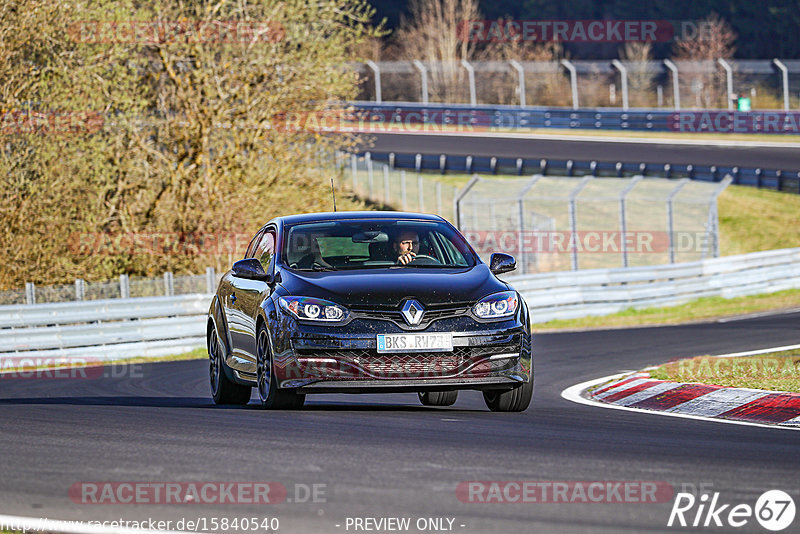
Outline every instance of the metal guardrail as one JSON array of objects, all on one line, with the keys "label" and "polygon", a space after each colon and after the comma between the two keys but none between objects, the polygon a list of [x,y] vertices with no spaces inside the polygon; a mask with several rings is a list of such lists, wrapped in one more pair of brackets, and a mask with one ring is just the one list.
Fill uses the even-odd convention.
[{"label": "metal guardrail", "polygon": [[730,298],[800,288],[800,248],[794,248],[753,253],[671,265],[610,269],[582,270],[509,277],[505,278],[523,295],[531,310],[532,322],[541,323],[556,319],[570,319],[594,315],[599,316],[618,312],[627,309],[678,305],[701,297],[716,296]]},{"label": "metal guardrail", "polygon": [[661,164],[625,162],[610,162],[477,156],[456,156],[440,154],[383,153],[368,152],[373,162],[388,164],[397,169],[408,169],[417,171],[480,173],[484,174],[533,175],[616,177],[650,176],[674,179],[686,178],[697,181],[710,182],[721,182],[728,174],[732,179],[732,184],[761,188],[790,193],[800,194],[800,172],[787,172],[782,170],[724,166],[708,166],[665,163]]},{"label": "metal guardrail", "polygon": [[[205,315],[211,295],[196,294],[173,297],[154,297],[0,307],[0,368],[4,361],[16,360],[53,362],[57,359],[108,360],[139,356],[161,356],[188,351],[205,345]],[[526,298],[534,323],[614,313],[625,309],[675,305],[706,296],[720,296],[728,298],[800,288],[800,248],[753,253],[673,265],[557,272],[523,276],[504,277]]]},{"label": "metal guardrail", "polygon": [[205,346],[205,318],[211,298],[209,293],[166,297],[150,297],[4,306],[0,307],[0,361],[7,357],[45,360],[83,358],[94,360],[107,360],[137,356],[159,356],[179,353]]}]

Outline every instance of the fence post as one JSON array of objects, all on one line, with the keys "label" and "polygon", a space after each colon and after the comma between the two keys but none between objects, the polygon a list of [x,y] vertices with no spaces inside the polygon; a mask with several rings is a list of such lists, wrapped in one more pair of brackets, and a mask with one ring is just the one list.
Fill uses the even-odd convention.
[{"label": "fence post", "polygon": [[85,284],[84,280],[80,279],[75,279],[75,300],[80,301],[84,300],[85,296]]},{"label": "fence post", "polygon": [[422,104],[428,104],[428,88],[427,71],[425,65],[421,61],[417,60],[413,60],[414,66],[419,70],[421,78],[421,84]]},{"label": "fence post", "polygon": [[382,103],[381,82],[381,75],[379,66],[372,60],[369,60],[365,63],[374,71],[375,87],[375,99],[376,103]]},{"label": "fence post", "polygon": [[790,107],[789,98],[788,69],[783,62],[776,58],[772,61],[781,71],[783,93],[784,109],[785,111],[789,111]]},{"label": "fence post", "polygon": [[417,177],[418,195],[418,212],[425,212],[424,203],[424,183],[422,175],[418,173]]},{"label": "fence post", "polygon": [[368,197],[370,201],[373,201],[373,164],[371,156],[371,152],[365,152],[365,160],[367,169],[368,179]]},{"label": "fence post", "polygon": [[525,249],[525,242],[524,238],[525,226],[524,221],[525,221],[524,198],[530,190],[543,175],[534,175],[531,179],[520,192],[518,199],[519,232],[518,239],[518,252],[520,259],[520,263],[522,267],[522,274],[527,274],[527,252]]},{"label": "fence post", "polygon": [[461,201],[464,197],[480,179],[478,175],[474,174],[468,183],[464,187],[464,188],[455,195],[454,204],[454,211],[456,222],[456,227],[460,232],[462,228],[461,219]]},{"label": "fence post", "polygon": [[384,193],[384,205],[388,206],[390,203],[390,193],[389,170],[389,166],[384,164],[383,169]]},{"label": "fence post", "polygon": [[677,67],[675,63],[668,59],[664,59],[664,65],[672,72],[673,90],[674,110],[680,110],[680,95],[679,76],[679,72]]},{"label": "fence post", "polygon": [[351,183],[353,192],[356,193],[356,178],[358,169],[357,168],[357,157],[355,154],[351,154]]},{"label": "fence post", "polygon": [[618,59],[612,60],[612,65],[619,70],[621,76],[622,96],[623,106],[623,110],[627,111],[629,109],[628,102],[628,88],[627,69]]},{"label": "fence post", "polygon": [[467,70],[468,74],[469,89],[470,97],[470,103],[473,107],[477,105],[476,98],[475,73],[474,68],[466,59],[462,59],[461,63],[463,67]]},{"label": "fence post", "polygon": [[407,204],[406,185],[406,174],[405,170],[401,170],[401,207],[405,212]]},{"label": "fence post", "polygon": [[35,288],[34,283],[30,282],[26,282],[25,284],[26,302],[28,305],[32,305],[36,303]]},{"label": "fence post", "polygon": [[164,282],[165,296],[174,296],[173,272],[164,272]]},{"label": "fence post", "polygon": [[130,293],[129,278],[127,274],[121,274],[119,278],[120,288],[120,297],[124,299],[130,298]]},{"label": "fence post", "polygon": [[215,271],[214,267],[206,267],[206,288],[208,294],[214,294],[216,287],[216,278]]},{"label": "fence post", "polygon": [[[570,193],[568,200],[568,205],[570,224],[570,230],[571,234],[569,242],[575,243],[577,236],[577,224],[576,203],[576,199],[578,195],[593,178],[592,176],[586,176],[579,183]],[[573,247],[572,254],[572,270],[578,270],[578,254],[577,247]]]},{"label": "fence post", "polygon": [[520,107],[526,107],[526,98],[525,75],[523,66],[516,60],[510,60],[509,62],[513,68],[515,68],[518,74],[518,88],[520,96]]},{"label": "fence post", "polygon": [[675,263],[674,225],[674,215],[673,206],[674,198],[685,185],[691,181],[687,178],[685,178],[680,180],[678,184],[669,194],[667,200],[667,221],[669,245],[669,252],[670,264]]},{"label": "fence post", "polygon": [[725,60],[719,57],[718,62],[726,71],[726,77],[727,95],[726,93],[727,109],[732,110],[734,109],[734,105],[733,101],[731,97],[733,94],[732,69],[731,65]]},{"label": "fence post", "polygon": [[643,176],[639,175],[633,177],[629,183],[620,194],[620,220],[621,238],[620,248],[622,252],[623,262],[622,266],[626,268],[628,267],[628,253],[626,243],[627,224],[626,215],[626,198],[629,192],[634,188],[637,183],[643,179]]},{"label": "fence post", "polygon": [[561,64],[570,72],[571,88],[573,105],[573,109],[579,109],[578,87],[577,84],[577,71],[575,67],[571,62],[566,59],[562,59]]}]

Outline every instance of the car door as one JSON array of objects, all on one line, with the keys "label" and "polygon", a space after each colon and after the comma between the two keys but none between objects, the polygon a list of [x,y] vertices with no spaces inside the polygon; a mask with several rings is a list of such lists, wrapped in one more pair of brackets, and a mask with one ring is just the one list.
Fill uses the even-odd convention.
[{"label": "car door", "polygon": [[[266,282],[242,278],[231,274],[230,284],[231,290],[231,316],[234,317],[237,325],[235,338],[231,327],[235,369],[242,372],[255,375],[256,371],[256,321],[259,309],[264,298],[269,295],[271,288]],[[275,227],[267,227],[257,235],[244,258],[255,258],[259,260],[267,273],[272,272],[275,254],[276,232]]]}]

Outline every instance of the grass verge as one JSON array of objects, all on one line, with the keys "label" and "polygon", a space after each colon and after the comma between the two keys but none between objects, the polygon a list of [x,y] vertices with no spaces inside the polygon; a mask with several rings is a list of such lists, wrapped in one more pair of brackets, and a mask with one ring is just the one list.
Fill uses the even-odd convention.
[{"label": "grass verge", "polygon": [[800,288],[773,293],[727,299],[720,297],[704,297],[678,306],[635,309],[631,308],[615,314],[564,320],[556,320],[531,325],[536,333],[556,329],[571,329],[624,327],[652,325],[677,324],[779,309],[800,308]]},{"label": "grass verge", "polygon": [[698,382],[706,384],[790,392],[800,392],[800,351],[795,350],[764,355],[730,358],[722,358],[707,356],[702,356],[670,362],[650,371],[651,378],[683,382]]}]

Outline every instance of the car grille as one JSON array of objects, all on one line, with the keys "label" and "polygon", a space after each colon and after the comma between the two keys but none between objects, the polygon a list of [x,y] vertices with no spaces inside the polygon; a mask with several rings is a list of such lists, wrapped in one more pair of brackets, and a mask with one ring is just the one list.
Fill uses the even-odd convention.
[{"label": "car grille", "polygon": [[377,320],[389,321],[404,329],[417,330],[426,328],[435,321],[452,318],[461,317],[469,314],[471,306],[467,303],[450,304],[426,307],[424,311],[419,325],[412,326],[408,325],[399,309],[382,307],[380,308],[356,308],[350,310],[355,318],[359,318]]},{"label": "car grille", "polygon": [[[515,361],[510,359],[491,362],[487,358],[492,355],[519,352],[519,345],[507,345],[484,347],[454,347],[453,352],[434,352],[379,354],[375,349],[339,350],[299,350],[297,356],[311,358],[317,361],[330,360],[319,368],[327,376],[349,376],[362,374],[385,378],[408,378],[449,376],[467,371],[471,374],[483,375]],[[315,363],[308,366],[315,367]]]}]

